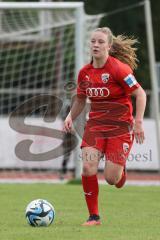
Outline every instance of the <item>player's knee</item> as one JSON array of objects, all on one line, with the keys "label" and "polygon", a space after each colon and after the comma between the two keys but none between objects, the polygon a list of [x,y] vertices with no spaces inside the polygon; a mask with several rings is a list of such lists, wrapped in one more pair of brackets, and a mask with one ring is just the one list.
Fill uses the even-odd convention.
[{"label": "player's knee", "polygon": [[115,185],[117,181],[117,179],[113,176],[107,176],[105,179],[109,185]]},{"label": "player's knee", "polygon": [[94,165],[87,162],[84,162],[83,165],[83,174],[86,175],[90,175],[95,174],[95,167],[93,166]]}]

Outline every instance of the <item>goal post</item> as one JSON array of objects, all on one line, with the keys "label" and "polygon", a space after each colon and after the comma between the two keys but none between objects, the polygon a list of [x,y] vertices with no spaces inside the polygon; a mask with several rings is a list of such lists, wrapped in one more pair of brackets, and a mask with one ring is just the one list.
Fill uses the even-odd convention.
[{"label": "goal post", "polygon": [[144,3],[145,21],[146,25],[147,39],[148,48],[149,60],[150,72],[152,89],[153,93],[154,109],[154,115],[156,126],[157,132],[156,130],[157,138],[157,145],[159,164],[159,172],[160,170],[160,147],[159,149],[160,141],[160,102],[159,93],[158,76],[156,66],[154,40],[153,36],[152,19],[150,0],[145,0]]}]

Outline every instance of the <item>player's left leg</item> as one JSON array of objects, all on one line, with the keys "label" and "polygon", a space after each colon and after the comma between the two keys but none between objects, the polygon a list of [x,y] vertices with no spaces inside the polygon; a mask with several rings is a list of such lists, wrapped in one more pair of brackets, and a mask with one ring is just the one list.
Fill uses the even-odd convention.
[{"label": "player's left leg", "polygon": [[107,160],[104,171],[104,175],[106,180],[110,185],[114,185],[119,188],[123,186],[125,184],[126,178],[125,166],[120,165],[112,162],[113,161]]},{"label": "player's left leg", "polygon": [[133,140],[134,138],[133,133],[128,133],[122,136],[119,136],[108,139],[107,138],[106,151],[106,162],[104,172],[105,178],[108,183],[112,185],[114,185],[118,188],[120,188],[124,186],[126,179],[126,161],[128,157],[130,151],[133,144]]}]

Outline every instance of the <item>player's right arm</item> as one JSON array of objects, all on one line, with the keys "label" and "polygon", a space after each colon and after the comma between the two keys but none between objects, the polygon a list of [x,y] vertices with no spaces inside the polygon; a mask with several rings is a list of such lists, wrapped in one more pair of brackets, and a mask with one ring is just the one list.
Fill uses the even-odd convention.
[{"label": "player's right arm", "polygon": [[77,96],[76,96],[73,102],[73,104],[69,113],[66,118],[64,122],[64,131],[66,132],[70,132],[72,128],[73,124],[73,122],[80,114],[84,108],[86,101],[86,99],[84,98],[80,98]]},{"label": "player's right arm", "polygon": [[77,95],[74,97],[73,102],[71,109],[64,122],[64,131],[66,132],[70,132],[71,130],[73,125],[73,121],[78,117],[84,108],[85,107],[86,99],[86,93],[84,85],[84,79],[85,73],[81,70],[79,73],[78,78]]}]

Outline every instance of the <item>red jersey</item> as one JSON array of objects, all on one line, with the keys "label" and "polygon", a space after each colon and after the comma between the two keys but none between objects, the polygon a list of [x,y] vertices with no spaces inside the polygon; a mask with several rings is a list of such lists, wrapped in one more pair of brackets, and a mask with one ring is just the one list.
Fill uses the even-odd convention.
[{"label": "red jersey", "polygon": [[133,109],[130,95],[133,91],[139,87],[139,84],[134,77],[132,69],[126,64],[111,56],[109,56],[105,64],[102,68],[94,68],[92,64],[88,64],[81,69],[79,73],[78,80],[77,93],[78,97],[88,97],[91,102],[91,110],[89,115],[89,119],[93,119],[97,117],[97,116],[103,118],[105,113],[105,119],[115,120],[119,119],[131,123],[133,119],[132,114]]}]

